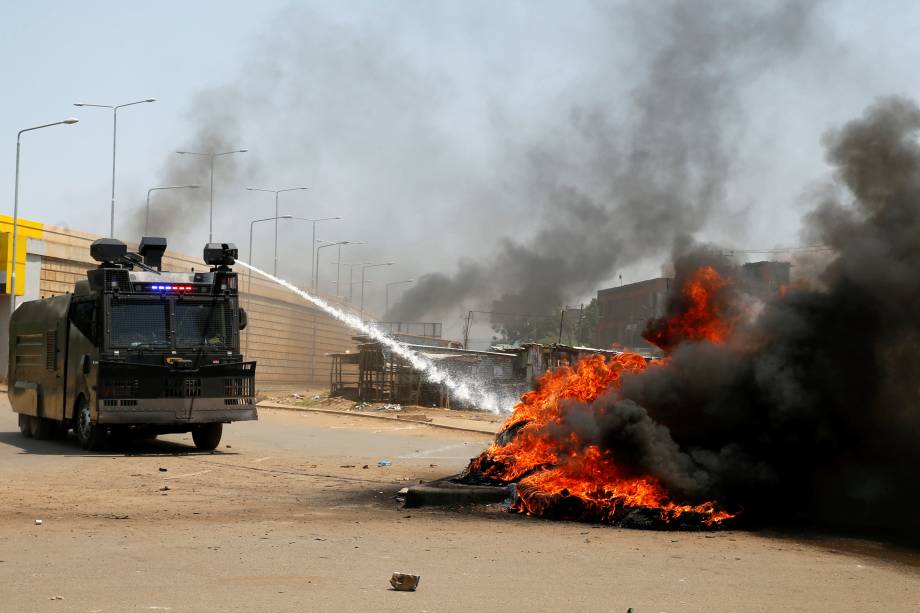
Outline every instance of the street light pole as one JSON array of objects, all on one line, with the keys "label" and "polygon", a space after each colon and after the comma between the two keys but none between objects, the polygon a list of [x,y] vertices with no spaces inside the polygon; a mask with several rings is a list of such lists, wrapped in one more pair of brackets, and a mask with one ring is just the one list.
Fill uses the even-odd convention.
[{"label": "street light pole", "polygon": [[[251,220],[250,226],[248,256],[249,264],[254,265],[253,256],[253,232],[255,224],[261,222],[282,219],[293,219],[293,216],[289,215],[285,215],[280,217],[274,217]],[[247,305],[251,310],[252,298],[251,282],[252,278],[252,269],[249,267],[247,282],[247,294],[248,296]],[[245,350],[248,354],[249,346],[250,331],[247,330]]]},{"label": "street light pole", "polygon": [[348,300],[349,304],[353,304],[353,288],[354,284],[353,275],[355,264],[349,264],[349,291]]},{"label": "street light pole", "polygon": [[344,265],[349,267],[349,281],[348,300],[349,304],[353,304],[354,300],[353,291],[354,284],[358,283],[354,281],[354,276],[353,274],[355,267],[365,265],[370,263],[367,262],[360,262],[356,263],[347,263]]},{"label": "street light pole", "polygon": [[361,318],[363,319],[364,307],[364,298],[365,276],[365,272],[367,268],[377,267],[384,266],[389,266],[393,264],[393,262],[387,262],[385,263],[372,263],[366,264],[362,267],[361,282],[361,290],[360,313]]},{"label": "street light pole", "polygon": [[[339,245],[338,250],[337,259],[337,263],[336,294],[337,298],[344,298],[344,294],[339,296],[340,291],[341,279],[341,249],[342,245]],[[349,241],[342,244],[351,245],[360,245],[367,244],[363,241]]]},{"label": "street light pole", "polygon": [[[318,265],[319,254],[319,250],[322,248],[345,245],[350,243],[347,241],[340,241],[338,242],[332,242],[323,244],[316,248],[317,260]],[[317,291],[318,293],[319,281],[319,268],[317,264],[316,275],[316,283]]]},{"label": "street light pole", "polygon": [[385,287],[385,306],[384,317],[389,313],[389,287],[396,285],[413,283],[416,280],[412,279],[407,280],[399,281],[395,282],[387,283]]},{"label": "street light pole", "polygon": [[71,125],[79,122],[77,118],[69,118],[64,120],[32,127],[20,130],[17,135],[15,168],[14,191],[14,203],[12,237],[12,262],[10,274],[8,281],[8,288],[10,291],[10,318],[15,310],[16,289],[16,285],[18,221],[18,208],[19,186],[21,140],[22,134],[26,132],[59,125]]},{"label": "street light pole", "polygon": [[315,294],[318,290],[317,285],[317,265],[318,251],[316,235],[316,224],[323,221],[337,220],[341,220],[341,217],[336,216],[336,217],[313,219],[297,218],[301,220],[312,222],[311,264],[311,289]]},{"label": "street light pole", "polygon": [[258,191],[262,192],[273,193],[275,197],[275,206],[274,253],[273,276],[277,276],[278,253],[278,219],[280,218],[279,213],[279,194],[283,192],[305,190],[309,189],[306,187],[298,187],[276,190],[248,187],[247,191]]},{"label": "street light pole", "polygon": [[336,293],[336,297],[339,298],[341,293],[341,287],[340,289],[341,281],[341,251],[342,245],[340,244],[337,249],[337,260]]},{"label": "street light pole", "polygon": [[144,235],[146,236],[148,232],[150,207],[150,200],[151,192],[161,190],[184,189],[197,189],[201,186],[195,185],[186,185],[182,186],[174,186],[154,187],[147,190],[146,209]]},{"label": "street light pole", "polygon": [[118,105],[106,105],[83,103],[74,103],[74,106],[81,107],[107,108],[113,110],[113,138],[112,161],[111,201],[110,220],[110,238],[114,238],[114,221],[115,203],[116,199],[115,194],[115,182],[117,134],[117,115],[118,109],[139,104],[155,102],[155,99],[151,98]]},{"label": "street light pole", "polygon": [[[316,315],[317,309],[313,307],[313,318],[311,352],[311,382],[315,383],[316,361],[317,335],[317,326]],[[320,241],[326,243],[315,248],[315,222],[321,220],[310,220],[314,222],[314,243],[316,259],[313,294],[318,294],[319,279],[318,275],[319,269],[318,263],[319,255],[319,249],[326,247],[338,246],[345,244],[349,244],[348,241],[332,242]]]},{"label": "street light pole", "polygon": [[238,153],[245,153],[249,149],[239,149],[237,150],[227,151],[218,153],[206,152],[178,151],[175,153],[186,155],[195,155],[208,157],[210,161],[210,177],[209,210],[209,243],[213,241],[213,195],[214,173],[214,160],[216,157]]},{"label": "street light pole", "polygon": [[356,266],[362,266],[368,264],[368,262],[361,262],[355,263],[348,264],[349,268],[349,293],[348,300],[349,304],[353,304],[354,300],[353,293],[353,287],[355,283],[353,277],[353,271]]}]

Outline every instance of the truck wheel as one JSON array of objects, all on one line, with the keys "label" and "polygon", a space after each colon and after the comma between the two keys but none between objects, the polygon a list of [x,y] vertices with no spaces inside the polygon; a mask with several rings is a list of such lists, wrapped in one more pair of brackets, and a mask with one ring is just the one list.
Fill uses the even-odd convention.
[{"label": "truck wheel", "polygon": [[32,437],[38,440],[46,440],[54,437],[57,424],[54,420],[40,417],[31,417],[31,433]]},{"label": "truck wheel", "polygon": [[22,435],[27,438],[32,438],[31,423],[32,419],[31,416],[19,413],[18,416],[19,428]]},{"label": "truck wheel", "polygon": [[85,399],[80,401],[75,412],[74,423],[74,430],[81,445],[85,449],[91,451],[96,451],[103,448],[105,441],[105,430],[97,424],[93,423],[91,417],[90,408]]},{"label": "truck wheel", "polygon": [[217,448],[221,439],[223,423],[210,423],[200,425],[195,427],[192,432],[192,436],[196,447],[200,450],[213,450]]}]

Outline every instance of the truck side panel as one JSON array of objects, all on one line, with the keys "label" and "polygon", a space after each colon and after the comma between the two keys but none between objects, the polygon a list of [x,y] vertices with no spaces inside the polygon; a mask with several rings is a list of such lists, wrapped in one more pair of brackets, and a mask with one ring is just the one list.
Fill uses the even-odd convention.
[{"label": "truck side panel", "polygon": [[71,296],[66,295],[23,303],[13,315],[10,328],[9,395],[12,407],[15,412],[60,420],[64,417],[64,392],[67,339],[67,317]]}]

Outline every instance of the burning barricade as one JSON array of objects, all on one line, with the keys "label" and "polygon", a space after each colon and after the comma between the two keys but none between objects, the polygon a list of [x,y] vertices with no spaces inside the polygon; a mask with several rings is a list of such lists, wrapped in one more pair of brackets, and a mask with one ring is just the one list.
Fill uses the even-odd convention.
[{"label": "burning barricade", "polygon": [[[637,353],[624,352],[612,356],[596,355],[584,358],[572,367],[564,366],[543,375],[535,390],[525,393],[491,446],[473,460],[458,480],[463,483],[481,485],[516,485],[511,510],[530,515],[559,519],[588,521],[638,527],[666,527],[685,528],[714,527],[735,516],[712,501],[691,502],[675,500],[655,476],[641,473],[618,459],[617,447],[605,448],[580,432],[576,424],[579,414],[593,410],[598,397],[617,396],[624,378],[659,366],[664,361],[650,361]],[[721,318],[724,310],[716,301],[728,283],[713,267],[700,267],[684,285],[681,292],[685,305],[678,316],[654,323],[647,337],[667,350],[686,339],[723,342],[730,332],[732,321]],[[595,410],[606,411],[610,404],[601,404]],[[607,416],[591,415],[593,420]]]}]

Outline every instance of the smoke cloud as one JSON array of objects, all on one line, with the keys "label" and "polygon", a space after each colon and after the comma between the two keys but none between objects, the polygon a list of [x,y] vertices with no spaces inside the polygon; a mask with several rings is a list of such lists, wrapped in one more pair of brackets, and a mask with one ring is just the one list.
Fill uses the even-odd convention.
[{"label": "smoke cloud", "polygon": [[[695,233],[733,207],[725,193],[740,158],[738,143],[747,121],[741,94],[772,69],[795,59],[812,40],[814,16],[807,3],[756,4],[686,3],[674,1],[647,7],[644,3],[580,4],[565,11],[568,27],[581,27],[590,54],[574,44],[572,36],[540,23],[539,15],[553,15],[551,4],[524,20],[517,12],[487,25],[470,22],[470,15],[424,2],[396,12],[364,8],[361,18],[335,17],[302,7],[288,9],[256,44],[234,80],[196,95],[188,115],[192,136],[175,148],[196,151],[249,149],[249,153],[220,157],[215,164],[215,238],[247,244],[250,220],[275,214],[271,195],[244,191],[246,187],[280,188],[307,185],[311,190],[281,195],[281,213],[304,217],[342,216],[344,221],[320,224],[320,239],[366,241],[367,247],[343,249],[346,263],[395,260],[393,268],[369,272],[367,291],[382,296],[382,282],[416,277],[417,283],[394,290],[390,318],[407,321],[455,315],[462,307],[545,315],[568,300],[578,299],[626,265],[665,253],[677,235]],[[202,236],[188,231],[207,222],[209,169],[206,157],[169,155],[154,183],[161,185],[201,184],[201,189],[155,193],[152,201],[150,232],[168,236],[173,249],[198,252]],[[303,285],[309,282],[309,224],[281,222],[280,273]],[[346,295],[362,288],[329,285],[336,276],[328,250],[320,267],[322,292]],[[256,226],[256,264],[271,253],[268,223]],[[522,39],[522,52],[508,47],[509,38]],[[129,233],[141,233],[142,211]],[[543,71],[523,71],[538,60]],[[423,39],[426,30],[442,40]]]},{"label": "smoke cloud", "polygon": [[[442,312],[443,307],[469,302],[497,313],[547,313],[595,288],[621,267],[667,251],[678,236],[698,232],[715,212],[726,212],[726,189],[737,153],[736,141],[744,117],[738,102],[740,89],[770,67],[795,55],[809,38],[812,14],[804,3],[785,3],[765,9],[751,5],[693,4],[674,2],[646,10],[638,4],[603,16],[611,21],[627,18],[643,51],[628,69],[644,76],[625,99],[611,91],[571,111],[562,139],[534,145],[527,153],[526,178],[538,227],[528,236],[510,236],[501,240],[495,253],[475,262],[463,261],[454,276],[436,273],[423,276],[388,315],[389,319],[411,321]],[[615,82],[623,67],[612,67],[602,78]],[[628,108],[619,120],[613,110],[624,105]],[[574,161],[580,168],[576,175],[568,171]]]},{"label": "smoke cloud", "polygon": [[[656,475],[675,496],[693,500],[716,499],[744,509],[747,518],[772,521],[807,520],[889,529],[920,538],[913,518],[920,498],[915,483],[915,467],[920,459],[920,413],[917,409],[920,279],[920,108],[908,99],[888,98],[877,101],[862,117],[826,134],[827,160],[834,166],[841,198],[826,197],[805,219],[804,235],[832,247],[834,256],[816,288],[795,287],[765,305],[758,318],[726,343],[688,342],[677,346],[667,364],[625,379],[620,393],[609,393],[589,406],[573,406],[567,426],[613,452],[618,461],[640,473]],[[698,251],[686,260],[699,265]],[[678,271],[688,262],[678,260]]]}]

